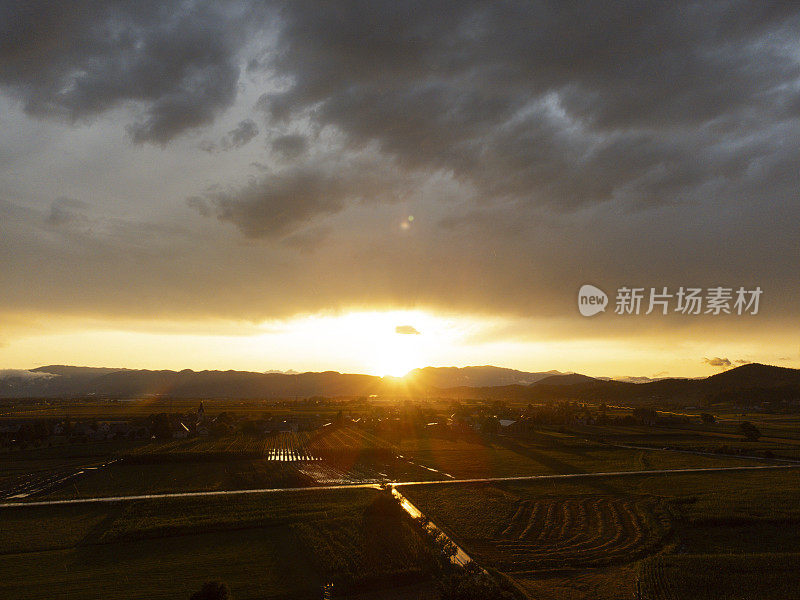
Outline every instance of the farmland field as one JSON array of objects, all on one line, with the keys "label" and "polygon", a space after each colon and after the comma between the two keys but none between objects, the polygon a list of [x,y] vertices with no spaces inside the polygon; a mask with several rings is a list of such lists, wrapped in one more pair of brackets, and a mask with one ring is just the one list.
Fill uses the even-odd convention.
[{"label": "farmland field", "polygon": [[798,570],[800,566],[800,553],[768,553],[764,554],[735,554],[672,556],[659,556],[644,562],[641,571],[641,591],[643,600],[680,600],[686,598],[701,600],[738,600],[744,598],[757,598],[761,600],[782,600],[797,597],[798,589]]},{"label": "farmland field", "polygon": [[[403,493],[482,564],[498,568],[516,579],[533,597],[589,599],[632,597],[639,576],[654,600],[686,598],[787,598],[793,595],[771,595],[775,577],[782,571],[784,580],[775,590],[800,589],[800,576],[795,568],[789,569],[800,540],[800,470],[791,470],[604,477],[591,479],[435,487],[400,487]],[[777,566],[766,570],[763,580],[755,576],[760,567],[738,570],[750,556],[765,564],[773,557]],[[705,567],[695,566],[684,573],[683,568],[695,555]],[[705,585],[706,595],[692,595],[692,588]],[[715,579],[729,578],[728,587],[715,585]]]},{"label": "farmland field", "polygon": [[648,553],[662,544],[670,529],[668,512],[657,503],[610,496],[584,496],[535,501],[525,500],[519,502],[507,526],[484,546],[472,545],[491,562],[500,568],[517,570],[588,566],[618,562],[627,562],[632,557]]},{"label": "farmland field", "polygon": [[731,426],[666,428],[638,427],[595,427],[581,426],[575,428],[579,433],[599,438],[612,443],[638,445],[656,448],[667,447],[694,451],[763,456],[766,451],[777,457],[800,461],[800,440],[791,428],[797,422],[784,419],[768,421],[766,425],[759,423],[763,436],[759,441],[747,441]]},{"label": "farmland field", "polygon": [[538,435],[530,439],[518,440],[503,438],[487,441],[475,436],[465,438],[445,439],[421,436],[402,440],[398,446],[403,456],[421,465],[433,468],[459,479],[525,475],[670,469],[675,468],[754,465],[760,463],[747,459],[723,456],[702,456],[676,452],[651,451],[620,448],[562,436]]},{"label": "farmland field", "polygon": [[350,462],[308,461],[283,462],[255,459],[204,461],[188,461],[142,464],[115,463],[104,468],[86,472],[63,486],[36,498],[77,498],[175,492],[274,488],[355,483],[378,483],[393,478],[409,481],[441,479],[434,473],[403,461],[382,461],[365,458]]},{"label": "farmland field", "polygon": [[[727,591],[746,590],[750,597],[771,599],[762,586],[784,591],[800,581],[776,582],[777,573],[793,564],[800,537],[800,469],[775,471],[616,476],[538,481],[400,487],[403,494],[482,566],[504,572],[524,593],[538,600],[607,600],[633,597],[638,584],[645,600],[677,600],[704,586],[708,594],[699,598],[735,600]],[[97,598],[96,582],[110,580],[115,565],[123,564],[127,579],[110,583],[104,593],[119,598],[185,598],[209,578],[225,580],[237,598],[319,598],[322,585],[333,581],[341,597],[436,598],[436,584],[431,578],[430,550],[408,518],[387,522],[368,511],[374,489],[307,490],[244,496],[127,501],[117,504],[76,505],[6,509],[0,533],[1,595],[16,598]],[[366,482],[428,481],[513,476],[574,474],[763,465],[771,462],[732,455],[700,455],[668,449],[717,444],[720,437],[711,432],[658,428],[606,426],[584,436],[576,429],[530,431],[518,437],[408,429],[399,436],[384,428],[379,436],[360,424],[341,424],[306,432],[255,433],[241,429],[234,433],[159,441],[75,443],[54,448],[14,449],[0,471],[0,490],[23,478],[34,492],[19,501],[179,492],[295,487]],[[41,476],[82,471],[60,487],[35,491]],[[782,568],[762,568],[763,580],[741,566],[748,556],[760,566],[774,559]],[[733,579],[728,588],[715,582],[714,577]],[[757,451],[775,442],[752,442]],[[38,569],[46,574],[28,585]],[[406,591],[390,596],[390,586]],[[651,449],[623,447],[641,443]]]},{"label": "farmland field", "polygon": [[284,432],[271,435],[248,435],[242,434],[215,438],[197,437],[146,444],[138,447],[123,455],[125,462],[151,463],[177,461],[218,460],[248,458],[261,458],[278,461],[298,461],[336,458],[342,456],[350,457],[354,454],[391,455],[394,450],[389,443],[361,429],[353,427],[331,427],[311,432]]},{"label": "farmland field", "polygon": [[[195,438],[123,445],[113,455],[122,459],[99,469],[84,468],[99,462],[101,456],[88,454],[83,458],[66,456],[59,461],[41,458],[48,455],[46,449],[13,453],[15,472],[26,473],[35,484],[34,473],[73,473],[83,466],[82,473],[38,497],[65,498],[171,492],[288,487],[367,482],[435,480],[442,479],[594,472],[627,471],[762,464],[748,459],[726,456],[703,456],[670,451],[642,450],[615,447],[555,434],[541,434],[521,440],[498,438],[490,441],[474,435],[447,439],[423,435],[402,439],[397,447],[365,430],[350,426],[298,433],[288,432],[262,436],[240,434],[218,438]],[[94,444],[73,446],[86,453]],[[45,469],[61,464],[61,470]],[[9,479],[8,490],[15,489]]]},{"label": "farmland field", "polygon": [[[427,559],[423,545],[407,518],[386,518],[368,511],[378,492],[370,489],[281,493],[252,497],[179,499],[111,504],[5,509],[0,537],[0,596],[18,599],[51,598],[185,598],[209,578],[226,581],[237,599],[320,597],[322,584],[335,580],[340,589],[379,588],[393,582],[411,583],[425,579]],[[98,581],[104,582],[102,595],[98,595]]]}]

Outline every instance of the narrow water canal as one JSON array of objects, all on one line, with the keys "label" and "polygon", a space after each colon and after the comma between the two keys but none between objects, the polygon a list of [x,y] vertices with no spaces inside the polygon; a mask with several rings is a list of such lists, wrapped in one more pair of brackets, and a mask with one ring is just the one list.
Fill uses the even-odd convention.
[{"label": "narrow water canal", "polygon": [[[429,527],[435,532],[440,533],[454,545],[457,551],[450,559],[455,563],[464,566],[472,560],[463,549],[454,542],[434,523],[428,519]],[[414,518],[417,519],[424,516],[422,512],[415,506],[393,486],[392,493],[400,502],[402,508]]]}]

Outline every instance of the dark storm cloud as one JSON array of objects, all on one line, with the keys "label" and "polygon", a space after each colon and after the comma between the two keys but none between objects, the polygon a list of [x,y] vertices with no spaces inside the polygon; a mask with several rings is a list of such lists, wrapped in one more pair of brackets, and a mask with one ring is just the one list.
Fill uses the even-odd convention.
[{"label": "dark storm cloud", "polygon": [[185,130],[209,123],[234,100],[239,73],[237,53],[240,42],[233,32],[242,27],[241,10],[224,3],[178,1],[164,2],[143,1],[91,2],[7,1],[0,3],[0,84],[21,99],[28,114],[39,117],[55,117],[74,122],[84,121],[115,107],[134,102],[140,117],[126,128],[134,143],[150,142],[164,144]]},{"label": "dark storm cloud", "polygon": [[[222,190],[215,186],[203,195],[187,198],[187,205],[203,216],[216,216],[220,221],[232,223],[248,238],[268,238],[295,235],[317,218],[342,212],[349,204],[362,203],[376,204],[397,201],[400,188],[410,190],[419,184],[419,179],[398,169],[389,161],[367,154],[333,154],[320,155],[278,171],[263,165],[261,174],[242,185],[235,185]],[[283,146],[297,147],[293,141]]]},{"label": "dark storm cloud", "polygon": [[473,184],[485,199],[516,197],[530,203],[571,207],[617,199],[643,204],[689,201],[705,185],[736,178],[754,164],[780,152],[781,132],[772,132],[766,140],[759,133],[797,116],[799,64],[792,53],[799,24],[797,9],[783,3],[615,3],[611,5],[555,2],[441,3],[367,2],[327,4],[288,2],[283,5],[284,24],[271,68],[292,83],[283,92],[268,94],[263,103],[274,125],[305,114],[319,125],[334,126],[345,133],[351,146],[377,142],[383,152],[400,160],[409,168],[441,168]]},{"label": "dark storm cloud", "polygon": [[232,222],[248,237],[264,237],[285,233],[321,214],[337,212],[342,209],[345,190],[337,179],[318,172],[299,169],[286,173],[264,176],[234,190],[210,192],[203,197],[188,198],[187,203],[203,215],[215,214],[218,220]]},{"label": "dark storm cloud", "polygon": [[308,144],[305,136],[294,134],[287,134],[275,138],[271,143],[271,149],[287,159],[294,159],[300,156],[306,151]]},{"label": "dark storm cloud", "polygon": [[245,145],[258,135],[259,131],[255,122],[251,119],[246,119],[239,122],[237,126],[226,134],[218,143],[207,140],[203,141],[200,145],[201,149],[207,152],[226,151],[236,149]]},{"label": "dark storm cloud", "polygon": [[238,148],[250,142],[254,137],[258,135],[258,129],[255,123],[252,119],[247,119],[240,122],[237,126],[227,134],[223,140],[223,147],[228,149],[233,148]]}]

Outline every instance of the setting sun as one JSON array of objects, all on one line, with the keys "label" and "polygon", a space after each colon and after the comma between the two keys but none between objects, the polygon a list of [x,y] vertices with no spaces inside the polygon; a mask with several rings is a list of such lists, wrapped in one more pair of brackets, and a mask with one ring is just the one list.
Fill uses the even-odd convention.
[{"label": "setting sun", "polygon": [[413,310],[409,311],[379,311],[353,312],[341,315],[321,316],[311,316],[283,323],[279,329],[291,344],[309,345],[327,354],[334,353],[354,369],[374,375],[402,376],[414,368],[426,366],[440,353],[447,352],[452,342],[461,335],[464,326],[451,320],[434,316],[423,311]]},{"label": "setting sun", "polygon": [[419,335],[409,335],[392,332],[392,336],[385,341],[376,352],[377,363],[375,370],[376,374],[400,377],[406,374],[412,369],[425,366],[425,362],[421,358],[420,348],[423,341],[415,339]]}]

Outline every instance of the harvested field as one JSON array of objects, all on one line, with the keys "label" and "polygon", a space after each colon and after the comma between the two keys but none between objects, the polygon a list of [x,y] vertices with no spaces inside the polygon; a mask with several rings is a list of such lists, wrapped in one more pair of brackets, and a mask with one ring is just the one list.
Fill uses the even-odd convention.
[{"label": "harvested field", "polygon": [[664,508],[653,501],[604,496],[592,497],[583,496],[574,498],[520,501],[506,527],[495,537],[476,549],[500,568],[514,571],[602,565],[627,562],[652,551],[661,545],[670,530],[669,516]]},{"label": "harvested field", "polygon": [[780,600],[797,597],[798,583],[797,571],[800,566],[800,553],[770,553],[765,554],[717,555],[670,555],[653,557],[642,564],[640,572],[640,592],[643,600],[680,600],[686,598],[697,600],[739,600],[743,599]]}]

